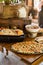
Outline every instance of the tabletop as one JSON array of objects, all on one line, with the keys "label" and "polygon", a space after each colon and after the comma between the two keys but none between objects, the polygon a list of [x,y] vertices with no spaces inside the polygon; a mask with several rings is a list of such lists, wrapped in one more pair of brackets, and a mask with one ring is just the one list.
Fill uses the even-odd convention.
[{"label": "tabletop", "polygon": [[[14,60],[13,61],[11,60],[13,62],[12,65],[14,64],[14,62],[13,61],[15,61],[15,65],[29,65],[30,64],[30,65],[37,65],[38,64],[41,65],[40,63],[42,62],[43,63],[43,54],[42,55],[40,54],[40,55],[23,55],[23,54],[17,54],[18,53],[12,52],[11,47],[14,43],[0,43],[1,46],[4,47],[8,50],[11,51],[12,53],[14,53],[14,56],[16,55],[16,58],[14,57],[15,59],[17,59],[17,61]],[[24,41],[30,41],[35,39],[26,38],[26,39],[24,39]],[[19,58],[19,59],[18,59]],[[19,60],[19,61],[18,61]],[[43,65],[43,64],[42,65]]]}]

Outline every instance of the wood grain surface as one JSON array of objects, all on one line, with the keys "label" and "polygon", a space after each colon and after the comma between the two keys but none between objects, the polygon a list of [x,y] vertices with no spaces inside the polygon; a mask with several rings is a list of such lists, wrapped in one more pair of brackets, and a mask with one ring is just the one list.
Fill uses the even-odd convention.
[{"label": "wood grain surface", "polygon": [[[23,54],[17,54],[17,53],[13,52],[14,53],[14,59],[16,54],[18,57],[20,57],[20,59],[17,58],[15,60],[12,61],[12,60],[11,60],[12,58],[9,59],[13,62],[13,61],[15,61],[15,64],[14,63],[12,63],[12,65],[14,64],[14,65],[28,65],[29,64],[32,65],[34,62],[37,62],[37,63],[39,62],[40,63],[40,61],[43,61],[43,55],[23,55]],[[14,43],[0,43],[0,44],[2,47],[5,47],[7,50],[13,51],[11,50],[11,47]],[[24,41],[30,41],[35,39],[26,38]],[[9,63],[8,59],[7,62],[6,61],[5,59],[4,62]],[[40,61],[36,61],[39,60],[41,58],[41,60]],[[17,62],[15,60],[17,59]],[[18,62],[19,59],[19,62]],[[5,64],[3,63],[5,65]],[[6,64],[7,65],[7,64]],[[10,64],[9,65],[10,65]],[[37,65],[37,64],[36,64]]]}]

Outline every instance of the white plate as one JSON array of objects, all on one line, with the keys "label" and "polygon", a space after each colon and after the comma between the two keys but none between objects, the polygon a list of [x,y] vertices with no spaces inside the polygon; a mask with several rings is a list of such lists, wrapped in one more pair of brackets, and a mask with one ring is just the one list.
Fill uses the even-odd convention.
[{"label": "white plate", "polygon": [[40,28],[39,33],[43,33],[43,28]]},{"label": "white plate", "polygon": [[41,37],[36,37],[35,40],[36,41],[40,43],[43,43],[43,36],[39,36]]}]

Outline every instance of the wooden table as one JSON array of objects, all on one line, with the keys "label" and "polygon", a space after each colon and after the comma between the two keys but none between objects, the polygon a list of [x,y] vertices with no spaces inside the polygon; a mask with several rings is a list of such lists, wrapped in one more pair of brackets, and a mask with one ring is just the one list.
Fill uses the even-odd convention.
[{"label": "wooden table", "polygon": [[[40,65],[41,62],[43,62],[43,55],[22,55],[22,54],[13,53],[16,54],[17,56],[20,57],[19,63],[17,65]],[[11,51],[11,45],[15,43],[0,43],[1,46],[5,47],[6,49]],[[24,41],[34,40],[33,39],[26,38]],[[16,64],[15,65],[16,65]],[[43,64],[42,64],[43,65]]]}]

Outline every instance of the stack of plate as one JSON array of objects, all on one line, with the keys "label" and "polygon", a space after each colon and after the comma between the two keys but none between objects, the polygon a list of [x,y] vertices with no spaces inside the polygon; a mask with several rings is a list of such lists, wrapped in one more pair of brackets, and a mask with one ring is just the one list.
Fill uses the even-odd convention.
[{"label": "stack of plate", "polygon": [[36,36],[35,41],[39,43],[43,43],[43,36],[39,36],[41,37],[37,37]]}]

